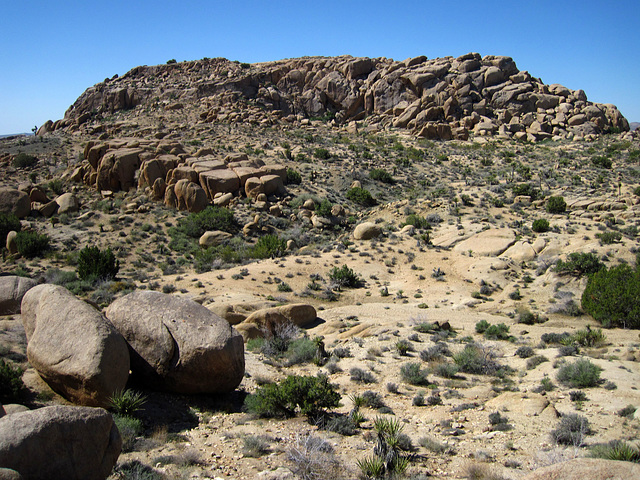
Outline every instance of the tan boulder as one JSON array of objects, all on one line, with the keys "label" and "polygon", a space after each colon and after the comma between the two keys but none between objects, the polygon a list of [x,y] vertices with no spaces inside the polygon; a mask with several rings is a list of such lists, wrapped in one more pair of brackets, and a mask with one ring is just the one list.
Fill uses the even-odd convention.
[{"label": "tan boulder", "polygon": [[159,201],[164,199],[167,186],[165,181],[163,177],[158,177],[154,182],[152,187],[152,191],[153,199]]},{"label": "tan boulder", "polygon": [[502,228],[495,229],[491,228],[480,232],[457,244],[452,250],[460,253],[471,251],[473,255],[488,256],[498,256],[515,243],[515,234],[512,229]]},{"label": "tan boulder", "polygon": [[97,175],[96,186],[98,190],[110,190],[115,191],[122,190],[127,191],[134,186],[134,179],[135,171],[140,167],[140,160],[139,155],[144,151],[138,148],[124,148],[120,149],[107,151],[99,164],[97,171]]},{"label": "tan boulder", "polygon": [[381,228],[372,222],[365,222],[356,226],[353,233],[353,237],[357,240],[369,240],[378,237],[382,232]]},{"label": "tan boulder", "polygon": [[181,165],[171,170],[170,174],[166,178],[167,184],[175,184],[179,181],[183,179],[194,183],[199,183],[199,176],[197,172],[192,168],[188,166]]},{"label": "tan boulder", "polygon": [[6,241],[6,247],[8,252],[12,255],[14,255],[18,253],[17,243],[16,242],[17,232],[15,231],[11,231],[7,234]]},{"label": "tan boulder", "polygon": [[173,189],[176,197],[177,205],[178,209],[196,213],[205,209],[209,202],[206,194],[203,188],[198,184],[185,179],[180,179],[175,185]]},{"label": "tan boulder", "polygon": [[536,251],[529,242],[519,241],[521,242],[517,242],[501,254],[500,257],[507,258],[519,263],[533,260],[536,256]]},{"label": "tan boulder", "polygon": [[260,176],[260,179],[263,185],[263,192],[267,195],[275,194],[282,195],[286,192],[282,178],[278,175],[272,174]]},{"label": "tan boulder", "polygon": [[242,324],[254,324],[261,328],[272,330],[276,325],[284,323],[290,322],[299,327],[304,328],[314,323],[317,317],[316,309],[312,306],[307,304],[292,304],[258,310],[247,317]]},{"label": "tan boulder", "polygon": [[25,192],[11,188],[0,188],[0,212],[7,214],[13,214],[20,219],[27,217],[31,211],[31,201],[29,195]]},{"label": "tan boulder", "polygon": [[217,206],[224,207],[228,206],[233,198],[233,194],[231,193],[227,193],[223,194],[217,194],[214,199],[213,203]]},{"label": "tan boulder", "polygon": [[216,193],[232,193],[238,191],[240,187],[240,181],[237,175],[232,170],[226,169],[220,169],[203,172],[199,175],[200,184],[204,189],[207,194],[208,198],[213,199]]},{"label": "tan boulder", "polygon": [[0,315],[8,315],[20,313],[21,309],[21,303],[24,296],[28,290],[36,286],[39,283],[35,280],[28,278],[17,276],[7,275],[9,276],[0,276]]},{"label": "tan boulder", "polygon": [[245,182],[245,193],[248,198],[256,198],[259,194],[264,193],[264,186],[260,178],[256,177],[250,177]]},{"label": "tan boulder", "polygon": [[21,302],[22,319],[27,339],[27,358],[43,380],[55,391],[74,403],[92,406],[105,406],[113,393],[124,389],[129,376],[129,354],[125,340],[102,314],[92,306],[76,297],[63,287],[45,284],[36,286],[27,291]]},{"label": "tan boulder", "polygon": [[244,373],[244,347],[241,335],[230,326],[228,322],[201,305],[188,299],[151,291],[138,290],[114,301],[106,311],[107,317],[126,339],[129,345],[132,357],[131,366],[132,374],[142,382],[152,387],[183,394],[222,393],[234,390],[241,383]]},{"label": "tan boulder", "polygon": [[57,197],[55,201],[58,206],[58,214],[77,212],[79,209],[79,201],[77,197],[74,193],[69,192],[61,195]]},{"label": "tan boulder", "polygon": [[199,241],[199,245],[204,248],[205,248],[222,244],[230,240],[234,236],[228,232],[220,231],[207,231],[200,237]]}]

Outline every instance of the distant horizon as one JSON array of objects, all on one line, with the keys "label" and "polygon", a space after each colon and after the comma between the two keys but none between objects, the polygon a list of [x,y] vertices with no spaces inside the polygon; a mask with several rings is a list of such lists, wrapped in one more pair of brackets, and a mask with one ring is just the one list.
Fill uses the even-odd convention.
[{"label": "distant horizon", "polygon": [[621,0],[612,5],[592,0],[557,2],[513,2],[460,0],[454,10],[441,2],[409,0],[394,8],[380,0],[327,1],[322,4],[281,0],[265,4],[257,0],[208,2],[204,0],[186,0],[179,5],[165,0],[127,2],[120,0],[108,2],[65,2],[60,4],[35,0],[28,7],[29,42],[24,42],[25,6],[16,1],[7,3],[0,18],[0,28],[3,32],[2,69],[0,76],[0,132],[28,132],[48,121],[63,118],[65,112],[86,89],[116,74],[120,76],[137,66],[163,64],[170,59],[185,61],[219,57],[251,63],[306,56],[335,56],[347,54],[357,57],[385,57],[400,60],[421,55],[431,58],[462,55],[471,52],[512,57],[520,70],[525,70],[547,84],[561,84],[573,90],[583,89],[591,102],[614,104],[630,122],[640,121],[640,97],[636,92],[640,69],[636,49],[640,41],[640,1]]}]

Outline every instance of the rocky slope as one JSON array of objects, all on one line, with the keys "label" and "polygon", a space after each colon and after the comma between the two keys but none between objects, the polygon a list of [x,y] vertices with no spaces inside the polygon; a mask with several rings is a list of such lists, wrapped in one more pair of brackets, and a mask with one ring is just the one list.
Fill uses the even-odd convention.
[{"label": "rocky slope", "polygon": [[519,70],[511,57],[469,54],[457,58],[449,57],[429,59],[423,56],[400,61],[383,58],[325,57],[308,57],[248,65],[217,58],[155,66],[138,66],[121,77],[114,77],[87,89],[69,109],[62,120],[45,124],[39,133],[60,129],[75,130],[106,122],[115,111],[132,109],[138,112],[152,110],[184,111],[189,121],[270,125],[318,117],[333,118],[338,125],[360,120],[372,128],[399,127],[419,136],[435,139],[466,139],[471,135],[513,137],[532,141],[553,138],[582,138],[612,131],[629,131],[629,124],[614,105],[589,102],[583,90],[571,90],[559,84],[547,85],[527,72]]}]

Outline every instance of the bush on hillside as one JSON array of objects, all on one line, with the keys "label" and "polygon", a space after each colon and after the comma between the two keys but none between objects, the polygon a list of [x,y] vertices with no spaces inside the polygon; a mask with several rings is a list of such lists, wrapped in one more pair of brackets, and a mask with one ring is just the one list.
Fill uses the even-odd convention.
[{"label": "bush on hillside", "polygon": [[10,231],[14,231],[19,232],[21,229],[21,225],[20,221],[16,216],[12,214],[7,214],[0,211],[0,249],[6,245],[6,237]]},{"label": "bush on hillside", "polygon": [[557,374],[557,380],[566,386],[573,388],[587,388],[596,386],[600,380],[600,373],[602,372],[602,368],[594,364],[589,360],[585,358],[581,358],[572,363],[567,363],[561,366]]},{"label": "bush on hillside", "polygon": [[562,196],[550,196],[547,202],[546,209],[548,213],[557,214],[566,212],[566,208],[567,206],[565,201]]},{"label": "bush on hillside", "polygon": [[369,191],[363,188],[359,187],[354,187],[347,191],[346,198],[362,206],[367,207],[373,206],[377,203]]},{"label": "bush on hillside", "polygon": [[369,176],[371,179],[379,181],[384,183],[391,184],[395,182],[391,174],[386,171],[386,170],[378,168],[374,168],[369,172]]},{"label": "bush on hillside", "polygon": [[255,258],[263,259],[268,258],[275,258],[284,255],[286,248],[286,241],[273,234],[268,234],[259,238],[253,249],[252,256]]},{"label": "bush on hillside", "polygon": [[94,278],[96,279],[107,280],[115,278],[119,270],[119,262],[109,247],[104,252],[94,246],[88,246],[80,251],[78,258],[77,273],[79,278],[83,280]]},{"label": "bush on hillside", "polygon": [[568,274],[577,277],[592,274],[606,267],[605,266],[594,253],[588,253],[577,252],[569,254],[567,261],[561,260],[557,262],[553,270],[560,274]]},{"label": "bush on hillside", "polygon": [[41,234],[31,231],[21,231],[17,233],[16,239],[16,246],[19,253],[26,258],[32,258],[40,256],[49,250],[50,250],[50,238],[45,234]]},{"label": "bush on hillside", "polygon": [[34,166],[39,160],[34,156],[21,152],[16,155],[12,161],[12,165],[17,168],[28,168]]},{"label": "bush on hillside", "polygon": [[329,274],[329,278],[336,284],[341,288],[343,287],[354,288],[358,288],[362,286],[364,282],[354,271],[354,270],[345,265],[341,267],[333,267]]},{"label": "bush on hillside", "polygon": [[544,219],[537,219],[533,221],[532,226],[532,230],[537,233],[543,233],[549,231],[550,227],[548,220]]},{"label": "bush on hillside", "polygon": [[602,269],[590,276],[582,297],[582,309],[607,328],[618,327],[635,329],[640,328],[640,267],[632,268],[624,263],[608,269]]},{"label": "bush on hillside", "polygon": [[21,399],[21,394],[24,389],[24,384],[22,380],[23,371],[19,368],[12,365],[11,363],[0,358],[0,400],[4,403],[20,403]]}]

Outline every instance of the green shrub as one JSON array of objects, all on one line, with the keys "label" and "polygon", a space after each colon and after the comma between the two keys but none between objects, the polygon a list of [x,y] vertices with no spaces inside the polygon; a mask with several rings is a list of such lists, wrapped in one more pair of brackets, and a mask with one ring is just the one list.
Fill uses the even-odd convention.
[{"label": "green shrub", "polygon": [[521,346],[516,350],[515,354],[521,358],[526,358],[533,357],[535,353],[534,349],[532,347],[528,346]]},{"label": "green shrub", "polygon": [[496,374],[506,370],[501,366],[494,360],[492,352],[476,344],[466,344],[463,350],[453,355],[453,360],[460,369],[461,372],[472,374]]},{"label": "green shrub", "polygon": [[422,369],[420,362],[413,362],[411,363],[407,363],[401,366],[400,371],[401,379],[406,383],[413,385],[423,386],[429,384],[427,377],[427,371]]},{"label": "green shrub", "polygon": [[391,184],[395,182],[391,174],[389,174],[386,170],[378,168],[374,168],[369,172],[369,176],[371,179],[379,181],[384,183]]},{"label": "green shrub", "polygon": [[557,374],[557,380],[566,386],[574,388],[586,388],[596,386],[599,382],[602,369],[587,359],[581,358],[572,363],[568,363],[561,366]]},{"label": "green shrub", "polygon": [[534,369],[539,365],[542,363],[548,362],[549,361],[545,356],[541,355],[536,355],[527,359],[526,366],[527,369]]},{"label": "green shrub", "polygon": [[61,179],[54,179],[47,184],[48,188],[56,195],[60,195],[64,193],[64,185]]},{"label": "green shrub", "polygon": [[509,327],[503,323],[499,323],[501,324],[491,325],[484,331],[484,335],[487,339],[494,340],[507,340],[513,338],[509,334]]},{"label": "green shrub", "polygon": [[489,422],[491,426],[490,429],[492,431],[507,431],[513,429],[513,425],[509,424],[509,420],[506,416],[502,416],[498,411],[493,413],[489,414]]},{"label": "green shrub", "polygon": [[589,453],[589,457],[594,458],[601,458],[611,460],[632,462],[636,463],[640,463],[640,450],[636,447],[623,441],[615,440],[605,444],[599,444],[591,446]]},{"label": "green shrub", "polygon": [[454,363],[444,362],[445,363],[440,363],[435,366],[434,371],[435,374],[441,377],[450,379],[455,378],[459,371],[459,367]]},{"label": "green shrub", "polygon": [[12,161],[12,165],[17,168],[28,168],[34,166],[39,160],[34,156],[21,152],[16,155]]},{"label": "green shrub", "polygon": [[550,227],[548,220],[544,219],[537,219],[533,221],[532,226],[532,230],[537,233],[543,233],[549,231]]},{"label": "green shrub", "polygon": [[617,416],[618,415],[622,417],[629,418],[629,419],[633,418],[635,413],[637,409],[638,408],[633,405],[630,404],[625,407],[617,412]]},{"label": "green shrub", "polygon": [[418,229],[430,229],[431,225],[425,217],[420,216],[416,214],[411,214],[407,216],[403,225],[411,225]]},{"label": "green shrub", "polygon": [[350,371],[350,380],[359,383],[364,383],[368,384],[375,383],[378,381],[374,375],[370,372],[369,372],[357,367],[353,367]]},{"label": "green shrub", "polygon": [[622,233],[615,231],[607,231],[595,235],[599,240],[601,245],[608,245],[613,244],[619,242],[622,238]]},{"label": "green shrub", "polygon": [[40,256],[50,250],[50,238],[45,234],[41,234],[31,231],[21,231],[17,233],[16,239],[16,246],[19,253],[26,258],[32,258]]},{"label": "green shrub", "polygon": [[362,206],[366,207],[370,207],[376,205],[376,201],[368,190],[360,187],[353,187],[346,192],[346,198]]},{"label": "green shrub", "polygon": [[557,214],[566,212],[566,208],[567,206],[565,201],[562,196],[550,196],[547,201],[546,209],[548,213]]},{"label": "green shrub", "polygon": [[596,156],[592,158],[592,164],[597,167],[605,169],[611,169],[612,167],[612,161],[610,158],[603,156]]},{"label": "green shrub", "polygon": [[143,394],[129,389],[114,392],[108,399],[108,405],[110,410],[116,414],[123,416],[134,416],[136,412],[140,411],[144,406],[147,401],[147,397]]},{"label": "green shrub", "polygon": [[576,344],[583,347],[599,347],[605,344],[608,339],[601,329],[597,329],[593,330],[589,327],[577,331],[569,337],[561,340],[562,345],[572,345]]},{"label": "green shrub", "polygon": [[141,435],[143,430],[143,425],[140,419],[129,416],[114,414],[113,418],[122,439],[122,450],[125,452],[129,452],[133,450],[137,437]]},{"label": "green shrub", "polygon": [[312,339],[304,335],[303,337],[293,340],[289,344],[284,354],[288,366],[311,362],[315,359],[318,348],[317,343]]},{"label": "green shrub", "polygon": [[607,328],[618,327],[635,329],[640,328],[640,268],[633,269],[624,263],[608,269],[603,269],[590,276],[582,296],[581,303],[583,310]]},{"label": "green shrub", "polygon": [[94,246],[88,246],[80,251],[78,259],[77,271],[78,277],[82,280],[93,278],[105,280],[115,278],[119,270],[119,262],[109,247],[104,252]]},{"label": "green shrub", "polygon": [[551,438],[557,443],[563,445],[571,445],[577,447],[583,445],[585,436],[593,433],[591,429],[590,424],[586,417],[576,414],[567,414],[562,416],[555,429],[551,431]]},{"label": "green shrub", "polygon": [[640,186],[636,187],[633,191],[634,195],[639,196],[640,196]]},{"label": "green shrub", "polygon": [[339,404],[340,396],[335,387],[329,383],[326,376],[320,375],[316,377],[308,376],[289,376],[279,384],[268,384],[261,387],[253,394],[246,397],[245,404],[248,411],[262,417],[294,417],[297,411],[311,418],[316,417],[325,409],[336,408]]},{"label": "green shrub", "polygon": [[569,254],[567,261],[558,261],[553,270],[560,274],[567,274],[579,277],[592,274],[604,268],[604,265],[594,253],[586,253],[577,252]]},{"label": "green shrub", "polygon": [[475,331],[478,333],[483,334],[490,326],[490,325],[485,319],[481,320],[475,324]]},{"label": "green shrub", "polygon": [[323,148],[316,148],[314,151],[314,156],[319,159],[323,159],[325,160],[330,158],[331,156],[330,152],[327,149]]},{"label": "green shrub", "polygon": [[287,168],[286,173],[286,184],[299,184],[302,182],[302,178],[300,173],[295,170],[291,168]]},{"label": "green shrub", "polygon": [[207,231],[212,231],[219,230],[231,233],[235,232],[237,226],[232,211],[223,207],[213,206],[209,206],[199,213],[192,213],[186,217],[182,218],[177,222],[177,226],[170,230],[170,234],[174,234],[178,233],[188,237],[198,239]]},{"label": "green shrub", "polygon": [[540,192],[536,189],[529,183],[524,183],[522,184],[517,184],[512,187],[513,194],[516,196],[530,196],[532,201],[537,200]]},{"label": "green shrub", "polygon": [[252,250],[252,256],[259,259],[274,258],[284,255],[286,248],[286,241],[273,234],[268,234],[259,238]]},{"label": "green shrub", "polygon": [[316,205],[315,212],[318,216],[325,217],[330,217],[333,205],[327,199],[323,199],[320,203]]},{"label": "green shrub", "polygon": [[0,400],[4,403],[20,403],[21,399],[21,395],[24,389],[24,384],[22,380],[22,376],[23,372],[20,368],[13,366],[10,362],[0,358]]},{"label": "green shrub", "polygon": [[21,225],[20,221],[16,216],[12,214],[7,214],[0,211],[0,249],[4,248],[6,244],[6,237],[10,231],[14,231],[19,232],[21,229]]},{"label": "green shrub", "polygon": [[363,280],[355,273],[353,269],[349,268],[346,264],[341,267],[333,267],[329,274],[329,278],[336,284],[340,287],[357,288],[363,286]]}]

